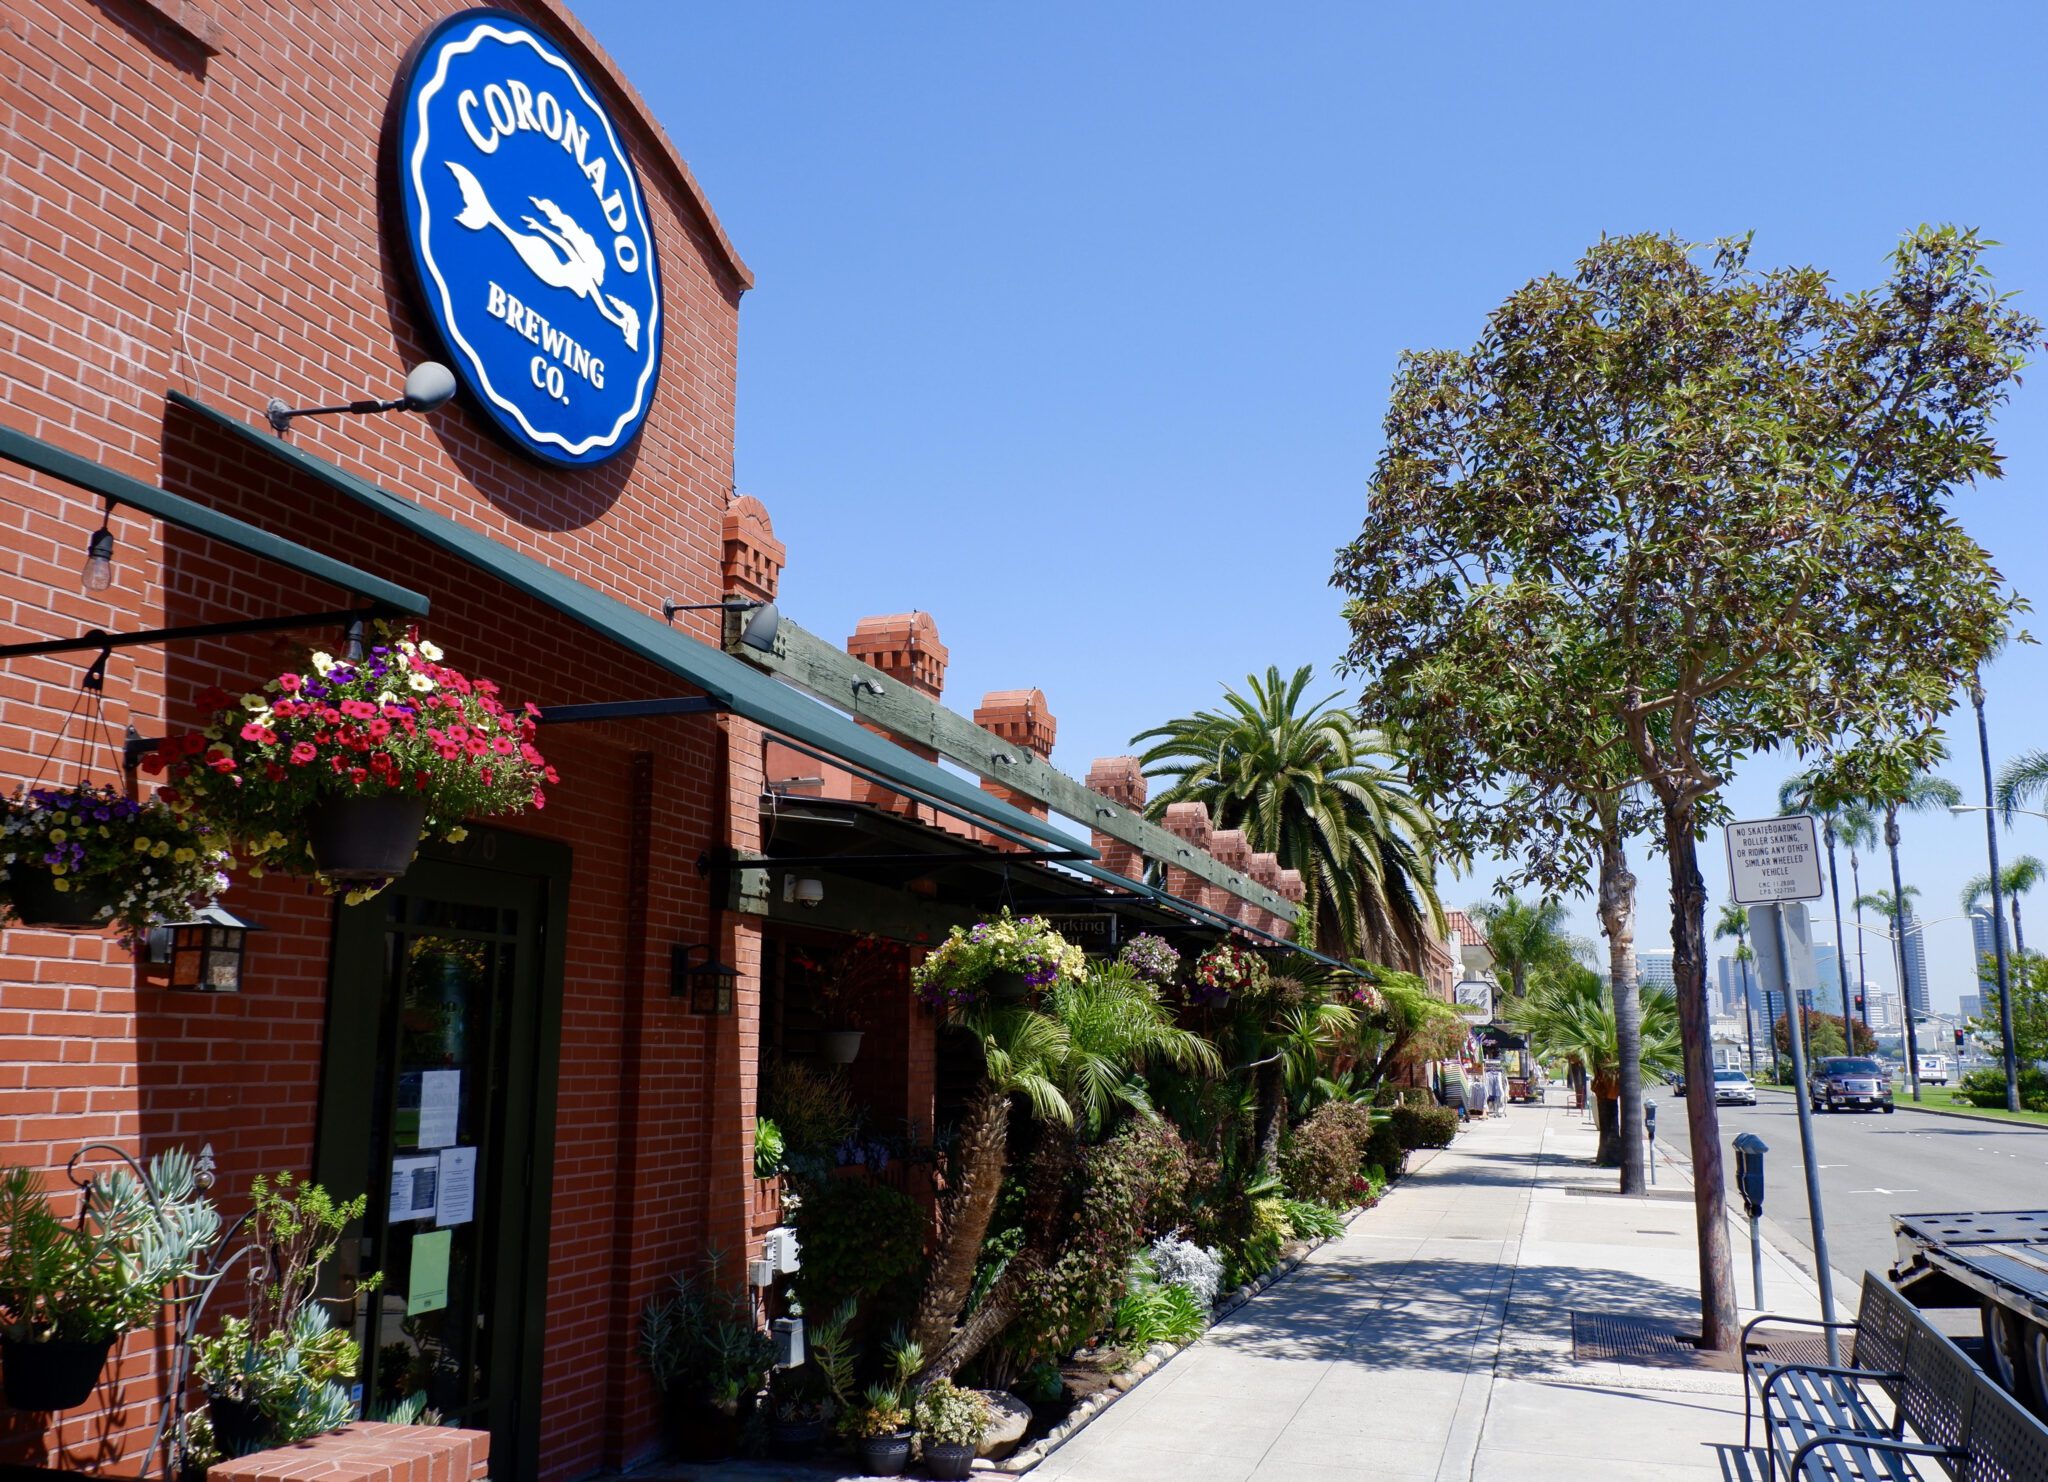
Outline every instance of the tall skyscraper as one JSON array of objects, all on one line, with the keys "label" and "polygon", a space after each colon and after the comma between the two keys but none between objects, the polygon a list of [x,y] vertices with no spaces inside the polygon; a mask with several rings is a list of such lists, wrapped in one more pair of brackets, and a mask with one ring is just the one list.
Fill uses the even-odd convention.
[{"label": "tall skyscraper", "polygon": [[1904,998],[1912,1013],[1923,1017],[1931,1012],[1924,934],[1915,912],[1909,909],[1905,914],[1904,959],[1905,971]]},{"label": "tall skyscraper", "polygon": [[1971,980],[1973,984],[1995,984],[1996,947],[1993,931],[1993,918],[1988,906],[1980,905],[1971,908],[1968,914],[1971,927],[1973,951]]},{"label": "tall skyscraper", "polygon": [[1801,995],[1807,1006],[1825,1012],[1832,1011],[1839,1014],[1842,984],[1836,945],[1825,942],[1815,942],[1813,948],[1816,970],[1816,987],[1814,995]]},{"label": "tall skyscraper", "polygon": [[1673,964],[1674,953],[1669,949],[1653,949],[1636,953],[1636,966],[1639,988],[1646,989],[1656,988],[1668,993],[1675,992],[1675,978]]},{"label": "tall skyscraper", "polygon": [[1718,992],[1717,1010],[1723,1015],[1739,1014],[1740,996],[1735,962],[1731,956],[1724,954],[1716,958],[1716,984]]},{"label": "tall skyscraper", "polygon": [[[1959,1013],[1966,1019],[1974,1019],[1984,1016],[1984,994],[1964,994],[1959,997]],[[1990,995],[1995,1003],[1995,993]]]}]

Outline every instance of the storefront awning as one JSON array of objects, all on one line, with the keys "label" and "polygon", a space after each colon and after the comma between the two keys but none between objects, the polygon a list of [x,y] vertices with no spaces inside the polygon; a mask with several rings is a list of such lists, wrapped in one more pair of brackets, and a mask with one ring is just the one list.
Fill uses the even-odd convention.
[{"label": "storefront awning", "polygon": [[1036,849],[1044,845],[1094,858],[1096,852],[1044,821],[997,799],[971,783],[863,729],[848,718],[715,648],[677,631],[664,622],[462,524],[382,488],[333,463],[174,390],[170,401],[419,535],[436,546],[552,608],[613,643],[665,669],[724,708],[760,724],[803,749],[865,779],[953,813],[964,814],[1002,836]]},{"label": "storefront awning", "polygon": [[217,540],[241,551],[279,563],[306,576],[328,582],[361,599],[399,615],[424,616],[430,608],[425,596],[250,524],[111,469],[15,429],[0,424],[0,457],[101,496],[110,502],[151,515],[165,523]]}]

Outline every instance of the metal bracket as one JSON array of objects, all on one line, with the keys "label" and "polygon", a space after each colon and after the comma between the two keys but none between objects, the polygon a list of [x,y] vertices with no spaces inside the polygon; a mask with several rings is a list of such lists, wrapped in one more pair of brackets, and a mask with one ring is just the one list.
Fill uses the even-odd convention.
[{"label": "metal bracket", "polygon": [[352,622],[402,616],[401,610],[383,603],[369,607],[170,627],[112,634],[94,628],[75,638],[0,645],[0,661],[20,657],[101,649],[103,659],[94,667],[103,673],[105,652],[112,649],[265,632],[346,625]]}]

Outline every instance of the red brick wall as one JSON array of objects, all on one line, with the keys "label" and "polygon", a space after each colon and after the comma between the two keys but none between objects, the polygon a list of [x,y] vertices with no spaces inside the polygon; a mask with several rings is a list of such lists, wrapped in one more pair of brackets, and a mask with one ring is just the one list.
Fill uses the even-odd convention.
[{"label": "red brick wall", "polygon": [[[273,393],[302,404],[390,390],[413,360],[441,354],[416,315],[380,228],[376,184],[384,111],[406,49],[454,0],[335,4],[184,0],[177,13],[204,26],[211,52],[144,0],[17,0],[0,10],[0,421],[426,590],[450,659],[543,704],[675,692],[676,683],[167,408],[167,386],[252,418]],[[729,1246],[743,1216],[753,1030],[744,1013],[714,1026],[667,995],[668,946],[703,939],[708,899],[693,863],[718,830],[718,723],[700,719],[550,730],[541,739],[564,776],[546,811],[515,824],[574,847],[549,1279],[542,1474],[567,1477],[645,1454],[655,1433],[645,1378],[619,1359],[624,1314],[711,1234]],[[332,906],[301,882],[236,882],[234,908],[261,922],[240,997],[170,995],[103,936],[8,930],[0,941],[0,1160],[55,1167],[81,1142],[103,1136],[142,1151],[212,1141],[230,1214],[256,1171],[311,1166]],[[575,24],[549,3],[514,3],[560,37],[609,98],[638,166],[658,240],[668,317],[660,388],[639,443],[593,471],[558,471],[511,455],[460,402],[437,413],[298,424],[295,440],[645,609],[667,596],[716,597],[731,453],[737,299],[748,281],[678,158]],[[75,490],[0,466],[0,603],[10,640],[339,606],[341,594],[126,513],[116,513],[117,583],[102,599],[77,592],[77,564],[99,511]],[[108,670],[105,713],[116,735],[131,716],[145,735],[192,721],[198,689],[274,671],[291,640],[252,639],[115,653]],[[0,1456],[132,1474],[153,1413],[156,1356],[140,1334],[123,1345],[122,1383],[44,1433],[17,1416],[0,1426]],[[62,657],[0,665],[0,779],[32,777],[73,699],[82,660]],[[647,921],[628,929],[629,803],[635,754],[649,757],[653,807],[644,840]],[[728,960],[753,971],[749,936],[729,926]],[[684,619],[713,642],[715,614]]]}]

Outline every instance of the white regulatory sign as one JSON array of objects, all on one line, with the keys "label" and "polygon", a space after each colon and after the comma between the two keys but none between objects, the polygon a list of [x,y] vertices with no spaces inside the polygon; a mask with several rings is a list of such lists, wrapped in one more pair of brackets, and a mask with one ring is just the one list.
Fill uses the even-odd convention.
[{"label": "white regulatory sign", "polygon": [[1815,820],[1806,815],[1727,824],[1725,833],[1734,901],[1744,905],[1818,899],[1823,894]]}]

